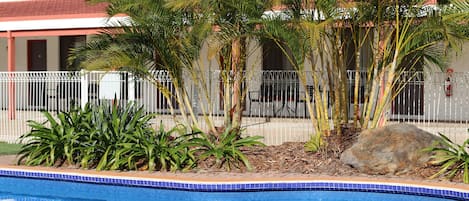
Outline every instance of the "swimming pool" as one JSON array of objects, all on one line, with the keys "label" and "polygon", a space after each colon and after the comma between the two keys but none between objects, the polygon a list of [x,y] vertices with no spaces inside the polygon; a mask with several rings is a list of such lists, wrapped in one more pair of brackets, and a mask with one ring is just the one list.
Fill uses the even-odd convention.
[{"label": "swimming pool", "polygon": [[402,186],[391,184],[352,182],[318,181],[238,182],[190,182],[173,180],[151,179],[89,175],[77,174],[0,169],[0,200],[38,200],[42,201],[55,200],[67,200],[74,201],[99,200],[116,201],[120,200],[193,201],[217,201],[221,200],[258,201],[266,200],[279,201],[287,200],[330,201],[381,200],[400,201],[404,200],[415,201],[430,201],[469,200],[469,192],[452,189],[436,189],[414,186]]}]

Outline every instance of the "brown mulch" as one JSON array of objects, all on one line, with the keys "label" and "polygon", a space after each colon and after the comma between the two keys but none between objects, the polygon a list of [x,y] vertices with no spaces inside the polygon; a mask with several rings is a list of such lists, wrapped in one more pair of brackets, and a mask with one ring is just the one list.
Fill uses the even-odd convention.
[{"label": "brown mulch", "polygon": [[[359,132],[346,128],[341,136],[339,137],[333,133],[330,137],[326,139],[328,147],[327,151],[323,150],[314,153],[306,151],[304,147],[305,142],[288,142],[280,145],[272,146],[244,148],[243,151],[247,156],[252,167],[251,172],[258,173],[282,173],[309,174],[331,176],[348,176],[375,177],[398,178],[428,180],[430,176],[438,172],[439,168],[435,166],[429,165],[405,172],[402,172],[397,175],[372,175],[360,172],[348,165],[344,164],[340,161],[340,156],[342,152],[351,146],[355,142]],[[199,162],[197,171],[204,172],[215,172],[228,171],[226,164],[223,170],[218,167],[213,166],[214,162],[213,159]],[[229,171],[234,173],[247,172],[246,168],[239,164],[238,168],[231,168]],[[453,180],[454,182],[463,183],[459,177]],[[446,180],[441,177],[432,180]]]},{"label": "brown mulch", "polygon": [[[438,172],[439,167],[429,165],[396,175],[371,175],[366,173],[362,173],[351,167],[340,162],[340,154],[355,142],[359,131],[345,129],[342,136],[331,134],[332,137],[325,139],[328,145],[327,151],[323,150],[315,153],[305,151],[304,142],[290,142],[275,146],[255,147],[245,148],[242,150],[248,158],[252,168],[251,173],[262,175],[280,175],[291,174],[298,175],[298,174],[307,176],[312,175],[337,176],[337,177],[348,176],[387,178],[401,178],[409,180],[429,180],[430,176]],[[203,175],[216,175],[217,177],[221,175],[226,176],[227,170],[226,165],[222,168],[214,166],[214,161],[209,159],[204,161],[199,162],[198,166],[193,172]],[[13,155],[8,156],[0,156],[0,165],[15,165],[17,158]],[[232,167],[229,171],[230,173],[241,174],[248,172],[242,164],[237,167]],[[457,176],[452,182],[462,183],[461,177]],[[433,179],[433,181],[447,181],[443,177]]]},{"label": "brown mulch", "polygon": [[[292,142],[276,146],[258,147],[246,152],[249,158],[254,172],[268,172],[291,173],[314,174],[318,174],[332,176],[371,176],[365,173],[361,173],[352,167],[342,163],[340,160],[340,153],[312,153],[304,150],[304,143]],[[417,168],[417,169],[396,175],[374,175],[377,176],[395,176],[420,179],[426,179],[438,171],[437,167],[428,165],[430,166]]]}]

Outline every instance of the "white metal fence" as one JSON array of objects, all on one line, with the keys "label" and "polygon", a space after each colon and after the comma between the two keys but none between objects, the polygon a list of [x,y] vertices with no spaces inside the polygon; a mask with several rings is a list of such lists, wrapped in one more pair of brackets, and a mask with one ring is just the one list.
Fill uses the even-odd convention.
[{"label": "white metal fence", "polygon": [[[177,110],[178,106],[175,100],[167,100],[162,93],[152,82],[136,78],[125,72],[83,72],[0,72],[0,141],[16,142],[19,136],[28,131],[26,120],[44,121],[43,117],[40,111],[45,110],[53,112],[69,110],[74,104],[82,105],[88,102],[97,104],[116,98],[123,104],[129,101],[135,101],[143,106],[146,111],[159,114],[154,123],[162,122],[165,126],[170,127],[174,125],[168,106],[170,102]],[[244,95],[243,108],[243,126],[246,130],[246,135],[262,135],[266,144],[278,144],[288,141],[306,141],[313,132],[312,124],[306,111],[305,91],[320,90],[330,90],[325,88],[314,86],[309,79],[305,86],[299,82],[297,73],[292,71],[264,71],[246,73],[246,78],[243,82]],[[433,133],[442,132],[459,141],[468,137],[467,132],[469,125],[469,73],[456,73],[451,77],[452,95],[447,97],[445,89],[446,73],[419,73],[410,77],[402,77],[406,85],[396,97],[388,114],[391,123],[398,122],[405,122],[414,124]],[[202,113],[210,114],[217,125],[221,125],[223,120],[223,88],[220,71],[202,73],[185,80],[185,85],[191,99],[194,111],[199,113],[200,121],[204,129]],[[169,76],[163,71],[155,72],[154,76],[159,83],[173,93],[175,89]],[[347,74],[349,82],[349,99],[353,98],[352,86],[356,73],[351,71]],[[362,102],[363,92],[365,87],[362,83],[358,99]],[[360,72],[363,80],[366,75]],[[331,108],[335,105],[330,103]]]}]

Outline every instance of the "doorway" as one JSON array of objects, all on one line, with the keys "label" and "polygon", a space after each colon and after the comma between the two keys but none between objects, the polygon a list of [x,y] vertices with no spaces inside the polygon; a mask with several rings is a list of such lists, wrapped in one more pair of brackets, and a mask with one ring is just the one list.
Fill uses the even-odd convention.
[{"label": "doorway", "polygon": [[[28,40],[27,45],[28,71],[47,71],[47,40]],[[30,75],[28,87],[29,105],[35,107],[44,107],[46,104],[46,84],[43,75],[42,77],[39,72]]]},{"label": "doorway", "polygon": [[61,36],[59,37],[60,43],[60,70],[63,71],[73,71],[80,70],[79,64],[79,60],[74,61],[73,63],[69,63],[68,61],[68,57],[69,57],[73,48],[76,48],[86,43],[86,36],[84,35],[78,35],[76,36]]},{"label": "doorway", "polygon": [[262,70],[267,71],[293,71],[294,69],[293,65],[290,62],[287,57],[282,50],[273,40],[264,40],[262,46],[263,55],[262,62]]}]

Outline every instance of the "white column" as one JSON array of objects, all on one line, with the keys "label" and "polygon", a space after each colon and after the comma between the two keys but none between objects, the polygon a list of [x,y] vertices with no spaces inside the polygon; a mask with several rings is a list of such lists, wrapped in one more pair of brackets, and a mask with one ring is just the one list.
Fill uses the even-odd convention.
[{"label": "white column", "polygon": [[134,76],[133,74],[129,72],[128,75],[129,75],[128,78],[128,82],[127,86],[128,92],[128,102],[132,102],[135,101],[135,81]]},{"label": "white column", "polygon": [[81,104],[81,108],[84,108],[88,101],[88,83],[89,73],[84,70],[81,70]]}]

